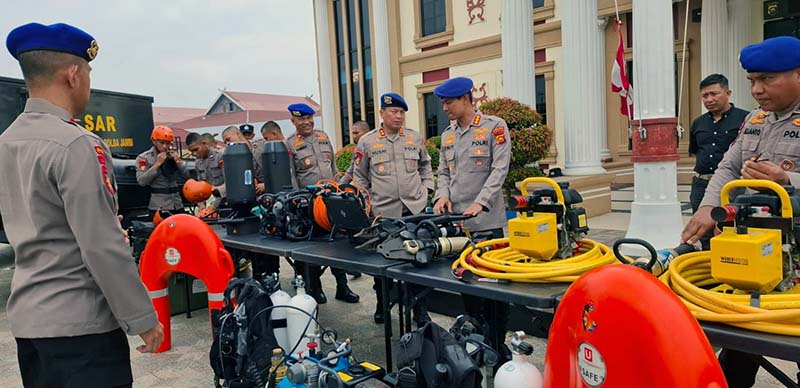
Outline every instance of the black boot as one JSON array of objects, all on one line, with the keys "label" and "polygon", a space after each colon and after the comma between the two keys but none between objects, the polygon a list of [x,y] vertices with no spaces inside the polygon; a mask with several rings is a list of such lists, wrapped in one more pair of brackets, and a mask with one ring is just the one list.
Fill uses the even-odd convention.
[{"label": "black boot", "polygon": [[311,285],[311,290],[307,293],[314,298],[319,305],[327,303],[327,298],[324,292],[323,288],[321,284],[320,274],[320,272],[312,273],[312,279],[310,283]]},{"label": "black boot", "polygon": [[383,308],[382,303],[379,302],[376,307],[376,309],[373,315],[374,322],[377,324],[382,324],[384,323],[384,319]]},{"label": "black boot", "polygon": [[358,272],[347,272],[347,274],[351,275],[353,278],[354,279],[360,278],[362,275],[362,273]]},{"label": "black boot", "polygon": [[337,285],[337,289],[335,297],[338,301],[339,300],[343,301],[347,303],[357,303],[360,299],[359,295],[355,294],[347,285]]}]

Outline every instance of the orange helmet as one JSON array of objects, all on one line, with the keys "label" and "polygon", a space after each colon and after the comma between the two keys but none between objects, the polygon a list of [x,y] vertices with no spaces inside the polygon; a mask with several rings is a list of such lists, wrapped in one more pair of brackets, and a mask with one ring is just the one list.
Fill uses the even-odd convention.
[{"label": "orange helmet", "polygon": [[199,181],[192,179],[188,179],[185,183],[183,187],[183,194],[185,198],[189,201],[193,203],[198,203],[203,202],[210,198],[212,194],[213,188],[210,184],[204,181]]},{"label": "orange helmet", "polygon": [[159,225],[163,220],[171,216],[172,215],[171,213],[167,211],[163,211],[159,208],[155,213],[153,220],[154,227]]},{"label": "orange helmet", "polygon": [[159,140],[168,142],[172,142],[174,139],[174,135],[172,130],[168,126],[159,125],[154,128],[151,134],[151,140]]}]

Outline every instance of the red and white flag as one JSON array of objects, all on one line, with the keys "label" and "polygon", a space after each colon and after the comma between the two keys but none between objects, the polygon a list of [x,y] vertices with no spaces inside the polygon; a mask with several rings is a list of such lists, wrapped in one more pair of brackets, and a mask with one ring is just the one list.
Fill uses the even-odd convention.
[{"label": "red and white flag", "polygon": [[615,60],[612,66],[611,79],[611,87],[613,92],[619,93],[621,101],[621,114],[632,119],[633,117],[633,103],[632,90],[629,81],[625,72],[624,47],[623,37],[621,32],[622,22],[618,19],[616,20],[619,39],[618,48],[616,54]]}]

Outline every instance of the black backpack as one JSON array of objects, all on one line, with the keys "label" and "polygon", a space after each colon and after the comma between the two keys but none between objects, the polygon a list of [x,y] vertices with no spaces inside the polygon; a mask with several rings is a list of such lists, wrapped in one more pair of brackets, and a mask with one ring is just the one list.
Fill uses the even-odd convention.
[{"label": "black backpack", "polygon": [[[270,323],[270,309],[273,305],[268,293],[259,282],[253,279],[232,279],[224,293],[224,302],[222,310],[211,310],[213,341],[209,355],[210,363],[215,375],[215,387],[246,388],[264,387],[268,380],[272,350],[279,347]],[[235,298],[235,306],[231,298]],[[225,382],[220,386],[220,380]]]},{"label": "black backpack", "polygon": [[428,322],[418,330],[407,333],[401,337],[396,347],[395,355],[398,365],[398,379],[401,387],[438,388],[480,388],[483,376],[477,363],[470,357],[465,348],[451,333],[432,322]]}]

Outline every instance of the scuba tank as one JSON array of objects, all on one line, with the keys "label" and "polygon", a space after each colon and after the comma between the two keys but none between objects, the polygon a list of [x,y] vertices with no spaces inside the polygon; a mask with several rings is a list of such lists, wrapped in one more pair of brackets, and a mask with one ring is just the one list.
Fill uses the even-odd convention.
[{"label": "scuba tank", "polygon": [[254,180],[255,179],[252,155],[250,149],[246,143],[232,143],[227,145],[223,155],[226,195],[228,203],[233,207],[240,205],[249,205],[255,202],[256,198]]},{"label": "scuba tank", "polygon": [[[289,309],[285,308],[274,308],[271,313],[271,323],[274,335],[280,347],[287,353],[295,343],[289,343],[288,336],[287,314]],[[276,273],[271,276],[273,280],[272,287],[268,290],[273,306],[283,306],[290,305],[291,300],[291,296],[280,288],[280,284]]]},{"label": "scuba tank", "polygon": [[[288,346],[287,352],[291,351],[295,344],[299,343],[292,355],[296,357],[307,350],[308,339],[306,335],[308,331],[312,332],[316,332],[315,324],[309,316],[301,312],[294,309],[287,309]],[[297,291],[297,295],[292,298],[289,305],[300,309],[313,316],[317,308],[317,304],[313,297],[306,294],[302,276],[298,276],[296,281]]]},{"label": "scuba tank", "polygon": [[494,384],[494,388],[541,388],[543,385],[543,377],[540,371],[532,364],[527,361],[526,356],[532,354],[534,348],[529,343],[525,342],[525,332],[519,331],[514,333],[512,341],[512,360],[507,362],[500,367],[495,375]]},{"label": "scuba tank", "polygon": [[293,189],[290,165],[289,153],[286,146],[283,141],[267,141],[264,144],[263,154],[256,156],[261,158],[262,164],[262,170],[265,181],[265,193],[276,193]]}]

